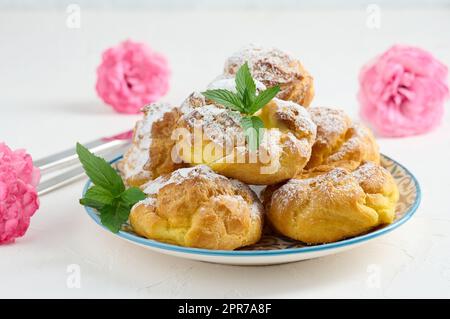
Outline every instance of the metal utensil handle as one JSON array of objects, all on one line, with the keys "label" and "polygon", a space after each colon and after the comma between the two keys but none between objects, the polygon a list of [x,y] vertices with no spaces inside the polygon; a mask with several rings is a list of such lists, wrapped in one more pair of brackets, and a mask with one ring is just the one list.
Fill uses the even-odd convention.
[{"label": "metal utensil handle", "polygon": [[[59,169],[68,167],[78,163],[78,159],[75,148],[71,148],[34,161],[34,165],[40,169],[42,175],[53,171]],[[113,137],[109,138],[101,138],[84,144],[84,146],[94,153],[98,154],[112,151],[120,148],[130,143],[130,132],[125,132],[115,136],[119,136],[122,138],[117,138]]]},{"label": "metal utensil handle", "polygon": [[[78,166],[63,173],[50,178],[41,182],[37,187],[37,191],[39,196],[43,195],[49,192],[71,183],[85,176],[84,170],[81,165]],[[120,156],[121,156],[128,147],[130,143],[122,145],[122,147],[116,149],[109,153],[104,156],[105,160],[111,161]]]}]

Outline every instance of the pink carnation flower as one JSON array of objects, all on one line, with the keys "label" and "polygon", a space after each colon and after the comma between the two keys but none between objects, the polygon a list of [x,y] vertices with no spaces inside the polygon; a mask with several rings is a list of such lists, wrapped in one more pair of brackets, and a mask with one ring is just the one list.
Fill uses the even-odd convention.
[{"label": "pink carnation flower", "polygon": [[117,46],[106,50],[103,54],[102,61],[97,70],[97,77],[96,90],[98,94],[104,102],[110,105],[117,111],[121,113],[138,113],[142,107],[157,100],[166,94],[169,88],[169,80],[170,72],[165,56],[152,51],[147,45],[130,41],[125,41]]},{"label": "pink carnation flower", "polygon": [[36,187],[39,182],[40,176],[39,169],[33,166],[32,157],[23,150],[12,151],[6,144],[0,142],[0,244],[4,244],[14,242],[15,238],[23,236],[28,229],[31,217],[39,207],[39,202],[36,190]]},{"label": "pink carnation flower", "polygon": [[447,75],[448,71],[446,66],[433,57],[430,53],[419,48],[396,45],[362,68],[360,75],[360,90],[358,96],[361,107],[361,116],[367,121],[371,123],[379,135],[398,137],[424,133],[431,130],[439,124],[444,112],[444,103],[448,95]]}]

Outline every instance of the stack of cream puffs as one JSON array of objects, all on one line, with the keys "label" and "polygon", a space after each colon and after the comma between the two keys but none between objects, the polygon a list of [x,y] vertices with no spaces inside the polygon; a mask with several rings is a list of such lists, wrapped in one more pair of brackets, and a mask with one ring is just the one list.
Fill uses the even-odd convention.
[{"label": "stack of cream puffs", "polygon": [[[163,104],[152,104],[143,109],[144,116],[135,126],[132,145],[118,166],[127,185],[141,187],[148,197],[131,208],[130,223],[136,233],[147,238],[182,246],[210,249],[231,250],[254,244],[261,239],[264,223],[278,234],[309,244],[329,243],[368,232],[376,227],[393,222],[399,194],[393,177],[380,164],[379,148],[371,131],[361,124],[353,122],[342,110],[322,107],[310,107],[314,94],[313,79],[300,61],[289,54],[274,48],[266,48],[250,45],[226,59],[223,72],[206,88],[236,91],[234,75],[243,64],[247,62],[258,92],[276,85],[280,87],[279,94],[256,113],[266,128],[259,148],[255,151],[246,144],[245,132],[240,123],[243,115],[208,99],[199,92],[193,92],[178,106]],[[252,184],[266,186],[260,197],[254,193]],[[178,132],[187,132],[189,137],[179,149],[180,141]],[[202,133],[199,138],[195,133],[200,129]],[[240,140],[244,143],[232,143]]]}]

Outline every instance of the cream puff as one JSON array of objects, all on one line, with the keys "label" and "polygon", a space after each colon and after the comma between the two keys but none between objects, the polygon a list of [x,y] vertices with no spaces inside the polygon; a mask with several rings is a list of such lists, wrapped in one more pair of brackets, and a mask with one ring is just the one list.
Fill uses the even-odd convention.
[{"label": "cream puff", "polygon": [[171,152],[175,142],[172,138],[172,133],[178,120],[182,114],[180,108],[164,103],[158,103],[149,105],[143,108],[144,117],[137,122],[134,129],[132,144],[125,154],[123,159],[118,166],[119,170],[122,174],[124,179],[129,186],[138,186],[163,174],[170,173],[178,168],[187,166],[179,158],[173,158]]},{"label": "cream puff", "polygon": [[266,48],[253,45],[249,45],[235,53],[226,60],[224,68],[224,76],[230,76],[235,75],[240,67],[247,62],[249,66],[252,76],[257,80],[261,82],[267,87],[280,86],[281,90],[276,97],[285,100],[290,100],[305,107],[309,106],[314,96],[314,90],[313,79],[303,66],[301,62],[287,53],[275,48]]},{"label": "cream puff", "polygon": [[182,246],[208,249],[225,250],[231,250],[256,243],[260,239],[263,225],[263,207],[259,200],[248,186],[237,180],[232,180],[214,173],[209,167],[200,165],[195,167],[178,169],[170,174],[162,176],[141,186],[148,198],[134,205],[129,218],[131,226],[136,233],[147,238]]},{"label": "cream puff", "polygon": [[389,172],[381,166],[368,161],[352,172],[343,168],[331,168],[326,172],[306,172],[282,185],[270,186],[266,189],[263,195],[267,218],[271,226],[282,235],[310,244],[328,243],[363,234],[380,225],[392,223],[395,217],[395,209],[399,196],[397,185]]},{"label": "cream puff", "polygon": [[366,127],[358,123],[353,123],[349,116],[341,110],[322,107],[314,107],[307,110],[317,127],[317,137],[312,149],[311,157],[305,169],[314,169],[323,166],[344,167],[350,169],[354,169],[360,165],[363,161],[371,161],[380,164],[380,158],[379,148],[371,131]]},{"label": "cream puff", "polygon": [[231,178],[235,178],[249,184],[263,185],[274,184],[296,176],[304,167],[310,158],[311,150],[316,134],[316,127],[306,109],[291,101],[285,101],[275,98],[255,114],[264,122],[265,128],[261,143],[258,149],[254,150],[250,148],[240,122],[243,115],[214,104],[200,105],[208,101],[196,99],[191,100],[190,105],[196,103],[195,107],[188,113],[182,116],[178,123],[178,129],[186,134],[180,135],[180,139],[177,143],[178,151],[177,155],[185,162],[193,166],[201,164],[206,164],[218,173]]}]

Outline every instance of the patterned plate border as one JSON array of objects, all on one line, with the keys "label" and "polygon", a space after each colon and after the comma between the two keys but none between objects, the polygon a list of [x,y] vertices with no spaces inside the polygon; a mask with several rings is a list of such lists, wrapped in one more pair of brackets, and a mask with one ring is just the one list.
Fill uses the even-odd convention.
[{"label": "patterned plate border", "polygon": [[[401,169],[412,182],[415,190],[412,205],[408,208],[406,212],[402,212],[401,217],[396,220],[391,224],[373,231],[366,234],[336,242],[325,244],[310,246],[305,246],[290,248],[264,250],[260,248],[253,250],[235,250],[231,251],[221,250],[212,250],[196,248],[190,248],[168,244],[149,239],[144,238],[126,230],[120,230],[116,235],[125,239],[141,245],[188,254],[201,255],[234,257],[251,256],[258,257],[265,256],[298,254],[307,253],[340,248],[361,243],[390,232],[400,226],[412,217],[416,211],[421,201],[421,190],[418,182],[414,175],[405,167],[386,155],[382,155],[382,161],[393,164],[390,170],[395,179],[395,176],[397,167]],[[84,207],[88,214],[96,223],[108,231],[101,223],[100,218],[94,209],[88,207]],[[91,181],[88,180],[83,189],[82,196],[87,190],[91,185]],[[109,162],[113,164],[120,160],[121,156]],[[399,185],[400,194],[403,188]]]}]

